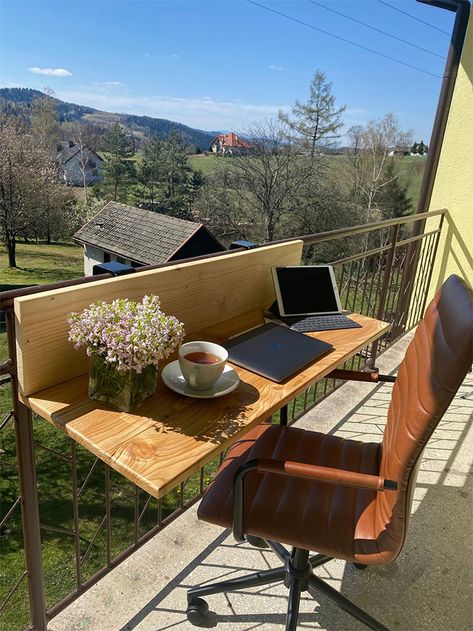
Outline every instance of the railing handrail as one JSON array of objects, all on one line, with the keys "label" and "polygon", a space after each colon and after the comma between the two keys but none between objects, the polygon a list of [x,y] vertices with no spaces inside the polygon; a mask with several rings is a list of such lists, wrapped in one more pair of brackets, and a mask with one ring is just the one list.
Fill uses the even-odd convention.
[{"label": "railing handrail", "polygon": [[419,221],[424,221],[428,218],[446,214],[449,211],[445,208],[432,211],[391,219],[368,223],[350,227],[337,229],[325,232],[299,236],[271,242],[270,245],[284,243],[296,239],[302,240],[306,246],[307,245],[354,235],[362,234],[376,230],[391,227],[397,225],[412,223]]},{"label": "railing handrail", "polygon": [[[412,223],[448,213],[446,208],[432,211],[375,222],[318,233],[303,235],[264,243],[256,247],[264,247],[299,240],[303,241],[304,246],[331,240],[370,232],[374,230],[386,228],[396,225]],[[83,277],[19,289],[0,292],[0,310],[7,311],[13,309],[13,299],[42,292],[111,278],[112,274],[107,273],[99,275]],[[186,263],[235,253],[245,248],[239,248],[216,253],[208,254],[137,268],[136,273],[167,267],[173,265]]]}]

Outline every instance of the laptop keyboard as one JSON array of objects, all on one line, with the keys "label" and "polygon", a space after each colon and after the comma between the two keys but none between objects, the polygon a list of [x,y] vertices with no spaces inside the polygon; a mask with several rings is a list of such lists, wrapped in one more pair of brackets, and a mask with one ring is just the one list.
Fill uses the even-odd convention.
[{"label": "laptop keyboard", "polygon": [[361,325],[350,319],[346,316],[341,314],[336,314],[332,315],[310,316],[301,318],[299,317],[287,317],[281,318],[285,324],[289,325],[292,330],[300,332],[308,332],[343,329],[356,328],[361,328]]}]

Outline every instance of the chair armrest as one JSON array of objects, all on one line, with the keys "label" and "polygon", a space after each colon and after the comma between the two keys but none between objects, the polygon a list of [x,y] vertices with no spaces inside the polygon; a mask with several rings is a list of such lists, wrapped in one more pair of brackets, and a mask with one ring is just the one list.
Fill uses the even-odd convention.
[{"label": "chair armrest", "polygon": [[368,372],[339,369],[335,369],[325,377],[348,381],[349,380],[373,383],[384,382],[394,383],[396,380],[396,376],[381,374],[375,370],[373,370]]},{"label": "chair armrest", "polygon": [[397,482],[385,479],[384,477],[328,467],[290,461],[281,461],[273,459],[261,458],[250,460],[240,465],[233,479],[233,535],[238,542],[244,541],[244,480],[247,474],[251,471],[268,474],[281,475],[288,477],[306,479],[323,483],[377,491],[395,491],[398,487]]}]

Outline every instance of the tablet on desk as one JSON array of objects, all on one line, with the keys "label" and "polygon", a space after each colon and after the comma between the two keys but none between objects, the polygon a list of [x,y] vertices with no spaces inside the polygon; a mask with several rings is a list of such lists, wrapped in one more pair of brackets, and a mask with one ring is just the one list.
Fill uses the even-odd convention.
[{"label": "tablet on desk", "polygon": [[343,314],[333,269],[330,265],[316,265],[314,266],[289,266],[272,268],[273,279],[277,302],[271,306],[270,311],[274,316],[293,330],[300,332],[310,332],[354,328],[359,328],[360,325]]},{"label": "tablet on desk", "polygon": [[333,349],[332,345],[323,341],[315,339],[276,324],[265,324],[233,338],[225,346],[229,355],[228,359],[233,363],[265,377],[276,382],[281,382],[294,374],[308,364],[321,357]]},{"label": "tablet on desk", "polygon": [[272,268],[274,284],[280,316],[285,316],[341,314],[342,310],[338,291],[332,266],[326,265],[317,265],[315,266],[289,266]]}]

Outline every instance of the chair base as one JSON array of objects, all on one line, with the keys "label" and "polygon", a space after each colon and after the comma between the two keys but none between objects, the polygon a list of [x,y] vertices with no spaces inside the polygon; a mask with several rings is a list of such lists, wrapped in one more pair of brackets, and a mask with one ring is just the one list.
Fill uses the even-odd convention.
[{"label": "chair base", "polygon": [[186,612],[188,620],[195,626],[206,626],[209,609],[207,602],[201,597],[218,593],[227,592],[274,583],[281,582],[289,589],[289,596],[286,620],[286,631],[296,631],[301,593],[307,591],[313,598],[317,598],[321,593],[343,610],[375,631],[388,631],[388,629],[333,588],[315,575],[313,570],[331,560],[331,557],[319,554],[309,557],[309,551],[294,547],[290,553],[284,546],[276,542],[258,539],[261,548],[263,543],[270,547],[285,565],[277,568],[254,573],[234,579],[192,588],[187,593],[188,604]]}]

